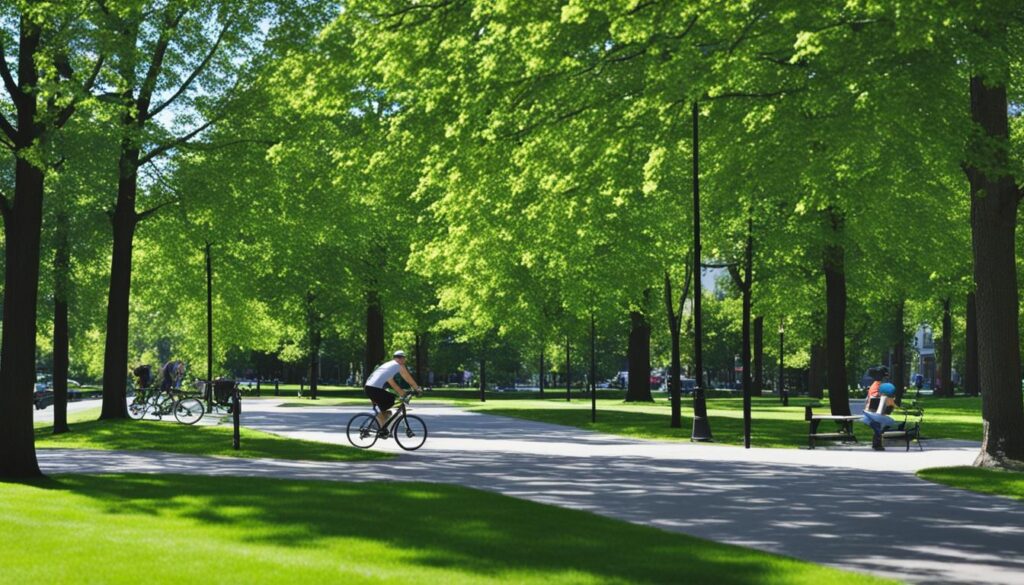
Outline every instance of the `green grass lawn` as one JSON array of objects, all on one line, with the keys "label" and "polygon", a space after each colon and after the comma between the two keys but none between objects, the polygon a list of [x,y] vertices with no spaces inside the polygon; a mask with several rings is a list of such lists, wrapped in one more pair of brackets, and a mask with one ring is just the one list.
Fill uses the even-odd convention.
[{"label": "green grass lawn", "polygon": [[287,438],[242,427],[240,434],[240,451],[232,449],[232,427],[189,426],[169,421],[139,421],[129,420],[107,421],[87,420],[71,424],[72,432],[59,435],[52,435],[52,427],[40,427],[36,429],[36,446],[40,448],[73,448],[119,450],[147,450],[191,454],[229,456],[249,458],[272,458],[296,460],[334,461],[354,461],[392,458],[391,455],[369,450],[362,450],[347,446]]},{"label": "green grass lawn", "polygon": [[981,493],[1001,495],[1024,500],[1024,473],[972,467],[942,467],[925,469],[918,472],[918,476],[929,481]]},{"label": "green grass lawn", "polygon": [[[476,411],[572,426],[608,433],[640,438],[689,440],[692,424],[692,399],[684,397],[682,404],[682,426],[676,430],[669,427],[671,407],[664,393],[657,394],[655,403],[626,403],[610,391],[598,394],[597,423],[591,423],[591,405],[588,397],[574,396],[572,402],[566,402],[563,395],[551,394],[540,400],[536,392],[515,393],[515,398],[488,393],[487,402],[481,403],[478,397],[438,398],[429,396],[425,399],[465,406]],[[776,397],[754,397],[752,401],[752,445],[763,447],[804,447],[807,442],[808,425],[804,419],[804,406],[818,401],[803,397],[790,398],[789,407],[783,407]],[[980,397],[964,398],[925,398],[919,402],[926,411],[922,431],[926,438],[962,439],[980,441],[982,436],[982,423],[980,413]],[[742,397],[710,397],[707,402],[710,422],[715,442],[727,444],[743,444]],[[868,428],[855,424],[855,430],[869,438]],[[820,408],[824,413],[828,411],[827,401]]]},{"label": "green grass lawn", "polygon": [[836,584],[881,583],[888,581],[592,515],[464,488],[434,484],[297,482],[270,479],[157,475],[68,476],[25,484],[0,483],[0,533],[17,546],[0,547],[1,581],[13,583],[90,582],[137,583],[143,576],[148,583],[481,583],[693,583]]}]

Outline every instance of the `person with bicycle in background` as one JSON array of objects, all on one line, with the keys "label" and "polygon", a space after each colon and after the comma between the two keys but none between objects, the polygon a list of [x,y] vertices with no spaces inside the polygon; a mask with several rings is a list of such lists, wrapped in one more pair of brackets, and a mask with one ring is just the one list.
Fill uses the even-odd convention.
[{"label": "person with bicycle in background", "polygon": [[179,389],[185,373],[185,364],[179,360],[173,360],[166,363],[161,369],[161,377],[160,392],[173,399],[173,391]]},{"label": "person with bicycle in background", "polygon": [[[406,367],[406,356],[404,351],[398,350],[393,353],[393,359],[380,365],[372,372],[365,382],[364,391],[380,412],[376,415],[379,427],[383,428],[391,413],[390,410],[396,400],[396,394],[404,399],[406,394],[395,381],[395,375],[401,375],[413,392],[420,394],[422,390],[413,378]],[[386,390],[384,385],[389,385],[392,391]]]}]

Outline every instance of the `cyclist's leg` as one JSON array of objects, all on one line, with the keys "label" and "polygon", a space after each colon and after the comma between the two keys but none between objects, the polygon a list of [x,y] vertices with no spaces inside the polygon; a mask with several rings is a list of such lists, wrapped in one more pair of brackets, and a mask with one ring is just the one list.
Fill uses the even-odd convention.
[{"label": "cyclist's leg", "polygon": [[378,409],[377,420],[381,429],[383,429],[384,425],[391,413],[389,409],[393,406],[395,399],[394,395],[381,388],[365,386],[364,391]]}]

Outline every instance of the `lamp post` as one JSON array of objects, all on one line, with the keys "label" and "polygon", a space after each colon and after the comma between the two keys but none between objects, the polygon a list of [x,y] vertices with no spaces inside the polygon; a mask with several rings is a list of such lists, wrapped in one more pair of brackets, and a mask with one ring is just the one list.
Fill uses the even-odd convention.
[{"label": "lamp post", "polygon": [[207,386],[206,391],[207,409],[207,413],[212,413],[214,395],[213,390],[212,367],[213,363],[213,336],[212,313],[212,273],[211,244],[207,240],[205,248],[206,271],[207,287]]},{"label": "lamp post", "polygon": [[785,388],[784,381],[784,318],[780,319],[779,334],[780,339],[779,360],[779,387],[780,399],[784,406],[788,406],[788,393]]}]

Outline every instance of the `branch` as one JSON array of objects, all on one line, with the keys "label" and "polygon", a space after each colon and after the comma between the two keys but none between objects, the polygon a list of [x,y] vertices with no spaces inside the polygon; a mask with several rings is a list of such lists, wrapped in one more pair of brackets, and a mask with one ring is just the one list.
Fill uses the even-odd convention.
[{"label": "branch", "polygon": [[675,314],[672,301],[671,280],[668,270],[665,271],[664,288],[664,299],[666,307],[669,324],[673,333],[676,333],[678,321]]},{"label": "branch", "polygon": [[626,12],[626,15],[631,16],[635,15],[648,7],[652,6],[658,3],[658,2],[654,0],[649,0],[651,1],[638,2],[633,8]]},{"label": "branch", "polygon": [[2,42],[0,42],[0,76],[3,80],[7,90],[10,95],[15,102],[19,101],[24,95],[14,80],[7,64],[5,50]]},{"label": "branch", "polygon": [[215,119],[211,119],[191,132],[181,137],[161,146],[155,148],[147,154],[140,158],[138,165],[141,166],[166,153],[185,144],[190,140],[209,127],[214,123]]},{"label": "branch", "polygon": [[89,93],[94,86],[105,60],[105,55],[100,55],[95,64],[92,71],[83,86],[84,93]]},{"label": "branch", "polygon": [[182,145],[182,148],[203,152],[213,151],[241,144],[255,144],[270,147],[280,144],[281,140],[259,139],[237,139],[225,142],[209,144],[192,144]]},{"label": "branch", "polygon": [[733,262],[731,263],[722,263],[718,264],[706,263],[701,263],[701,268],[733,268],[738,266],[738,263]]},{"label": "branch", "polygon": [[136,222],[140,223],[153,215],[157,212],[162,208],[168,205],[175,203],[177,201],[172,199],[159,204],[151,208],[140,213],[136,213]]},{"label": "branch", "polygon": [[2,113],[0,113],[0,128],[7,137],[11,142],[15,142],[17,137],[17,131],[10,123]]},{"label": "branch", "polygon": [[680,296],[679,312],[676,318],[677,322],[676,327],[681,327],[683,310],[687,296],[688,298],[691,282],[692,272],[691,263],[687,261],[684,276],[684,286]]},{"label": "branch", "polygon": [[164,27],[160,34],[154,50],[146,76],[141,86],[138,102],[138,118],[140,122],[144,121],[150,104],[170,41],[171,34],[177,27],[186,12],[184,9],[178,10],[176,14],[172,16],[169,9],[164,18]]},{"label": "branch", "polygon": [[746,291],[747,284],[744,278],[740,274],[739,269],[737,264],[729,264],[728,267],[728,271],[732,279],[738,288],[742,291]]},{"label": "branch", "polygon": [[741,98],[766,99],[782,97],[791,93],[797,93],[805,90],[805,87],[798,87],[796,88],[784,88],[779,90],[768,92],[728,92],[717,94],[712,96],[705,93],[704,100],[711,100]]},{"label": "branch", "polygon": [[416,10],[420,10],[427,9],[431,10],[445,7],[453,3],[453,0],[445,0],[432,3],[412,3],[391,13],[380,15],[381,18],[386,19],[390,19],[403,16]]},{"label": "branch", "polygon": [[204,58],[196,68],[181,85],[176,92],[160,105],[146,113],[146,118],[152,118],[161,112],[187,91],[188,88],[209,64],[216,53],[232,23],[230,20],[221,30],[215,42]]}]

